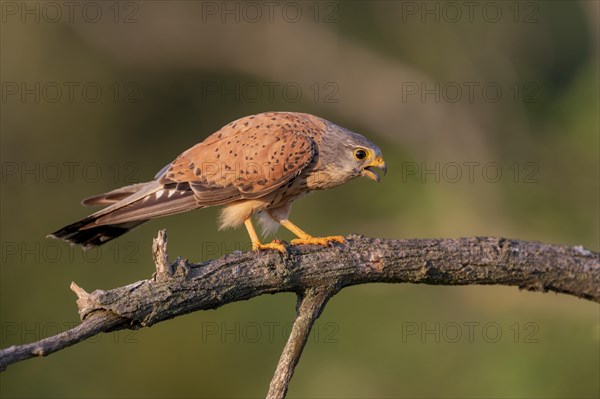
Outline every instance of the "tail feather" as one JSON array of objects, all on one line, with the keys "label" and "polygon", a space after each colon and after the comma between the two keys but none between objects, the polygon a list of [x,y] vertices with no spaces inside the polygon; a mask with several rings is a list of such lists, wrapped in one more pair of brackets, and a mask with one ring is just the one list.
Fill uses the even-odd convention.
[{"label": "tail feather", "polygon": [[88,248],[101,245],[122,235],[148,220],[153,218],[170,215],[198,208],[193,192],[188,186],[178,190],[177,187],[167,188],[156,181],[135,184],[117,189],[106,193],[87,198],[82,203],[86,205],[110,205],[81,220],[64,227],[49,235],[48,237],[60,239]]},{"label": "tail feather", "polygon": [[149,184],[147,183],[138,183],[116,189],[109,192],[89,197],[81,201],[81,204],[85,206],[89,206],[110,205],[118,202],[136,193]]},{"label": "tail feather", "polygon": [[89,224],[81,227],[85,229],[100,225],[123,223],[145,219],[144,220],[176,214],[198,208],[196,201],[191,191],[163,190],[149,194],[143,198],[105,213],[103,211],[101,216]]},{"label": "tail feather", "polygon": [[70,225],[64,227],[54,232],[46,237],[51,238],[62,239],[72,244],[81,245],[85,250],[105,243],[122,235],[148,220],[141,220],[117,224],[107,225],[102,225],[89,228],[84,228],[84,226],[94,223],[95,217],[92,215]]}]

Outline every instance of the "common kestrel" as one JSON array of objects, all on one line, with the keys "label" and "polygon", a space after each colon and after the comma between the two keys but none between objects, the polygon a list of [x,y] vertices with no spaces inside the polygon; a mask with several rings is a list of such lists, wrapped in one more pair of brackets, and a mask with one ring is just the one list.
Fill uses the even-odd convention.
[{"label": "common kestrel", "polygon": [[49,235],[88,248],[104,244],[150,219],[217,205],[224,205],[220,217],[220,229],[236,227],[245,224],[254,250],[273,249],[285,252],[285,247],[281,242],[261,243],[252,223],[251,216],[256,215],[266,233],[272,233],[281,225],[297,236],[290,244],[308,244],[327,245],[332,242],[345,242],[342,236],[313,237],[292,223],[288,218],[293,201],[314,190],[328,189],[343,184],[358,176],[364,176],[379,182],[379,177],[372,169],[377,167],[385,173],[387,169],[379,148],[363,136],[336,125],[326,120],[309,114],[289,112],[269,112],[241,118],[230,123],[183,153],[157,173],[152,181],[131,185],[82,200],[83,205],[110,205],[105,208]]}]

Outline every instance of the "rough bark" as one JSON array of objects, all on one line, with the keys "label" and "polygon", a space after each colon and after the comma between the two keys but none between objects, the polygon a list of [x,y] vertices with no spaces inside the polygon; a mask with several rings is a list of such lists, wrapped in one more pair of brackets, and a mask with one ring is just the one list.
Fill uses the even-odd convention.
[{"label": "rough bark", "polygon": [[324,286],[326,287],[313,288],[309,289],[298,297],[297,315],[292,328],[290,335],[282,353],[269,388],[267,399],[283,398],[286,395],[289,383],[311,331],[313,325],[315,321],[321,313],[329,299],[336,291],[334,287]]},{"label": "rough bark", "polygon": [[545,244],[537,242],[486,237],[451,239],[416,239],[394,240],[349,236],[346,244],[328,247],[306,246],[290,246],[287,256],[276,251],[260,252],[236,252],[211,261],[193,264],[179,257],[173,264],[168,260],[165,231],[161,231],[152,246],[157,271],[152,278],[110,290],[96,290],[89,294],[72,282],[71,288],[78,296],[77,304],[82,323],[73,329],[31,344],[11,347],[0,351],[0,370],[11,364],[35,356],[44,356],[102,332],[118,329],[144,327],[194,311],[218,308],[228,303],[249,299],[266,293],[295,292],[299,297],[296,320],[270,387],[268,398],[284,397],[290,380],[312,326],[330,297],[346,286],[376,282],[445,285],[473,285],[480,284],[513,286],[533,291],[552,291],[600,302],[600,255],[584,248]]}]

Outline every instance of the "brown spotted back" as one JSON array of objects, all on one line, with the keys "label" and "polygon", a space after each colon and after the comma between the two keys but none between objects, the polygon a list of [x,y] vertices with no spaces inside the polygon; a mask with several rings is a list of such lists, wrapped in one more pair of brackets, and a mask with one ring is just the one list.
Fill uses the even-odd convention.
[{"label": "brown spotted back", "polygon": [[193,190],[199,205],[206,206],[223,204],[246,198],[258,198],[284,185],[300,174],[312,161],[316,152],[316,144],[310,135],[314,137],[319,134],[319,130],[312,120],[302,114],[284,113],[267,113],[243,118],[227,125],[203,141],[180,155],[159,180],[163,185],[174,185]]}]

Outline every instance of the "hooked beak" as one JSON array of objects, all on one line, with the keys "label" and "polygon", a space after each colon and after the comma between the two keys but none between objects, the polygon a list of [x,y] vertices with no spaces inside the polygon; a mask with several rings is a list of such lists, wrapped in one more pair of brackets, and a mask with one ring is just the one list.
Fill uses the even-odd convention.
[{"label": "hooked beak", "polygon": [[387,167],[383,158],[380,156],[373,160],[370,164],[364,167],[361,172],[361,175],[367,177],[372,180],[379,182],[381,177],[374,172],[373,172],[372,168],[377,168],[383,171],[384,176],[387,172]]}]

